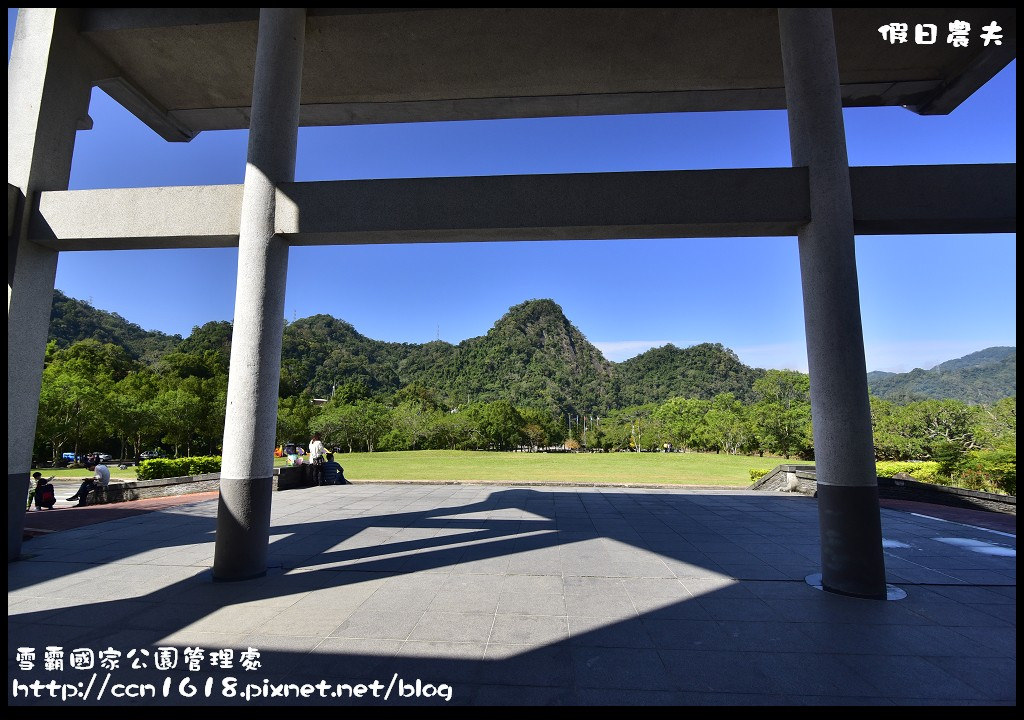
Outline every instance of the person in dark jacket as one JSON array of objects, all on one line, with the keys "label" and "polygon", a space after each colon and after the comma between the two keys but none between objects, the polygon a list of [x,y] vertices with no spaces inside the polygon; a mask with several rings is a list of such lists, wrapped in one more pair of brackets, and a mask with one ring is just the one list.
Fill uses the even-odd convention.
[{"label": "person in dark jacket", "polygon": [[36,484],[34,490],[34,502],[37,510],[48,509],[53,509],[56,502],[55,491],[51,481],[54,478],[43,478],[40,472],[34,472],[33,477]]},{"label": "person in dark jacket", "polygon": [[335,462],[333,453],[326,453],[326,462],[322,465],[323,477],[323,484],[328,485],[343,484],[351,484],[344,478],[343,468],[339,463]]}]

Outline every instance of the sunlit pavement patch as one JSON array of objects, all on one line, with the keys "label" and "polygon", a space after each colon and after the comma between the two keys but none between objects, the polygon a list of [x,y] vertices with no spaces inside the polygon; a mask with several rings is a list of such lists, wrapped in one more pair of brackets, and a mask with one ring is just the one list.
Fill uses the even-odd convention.
[{"label": "sunlit pavement patch", "polygon": [[912,547],[909,544],[894,540],[887,539],[883,538],[882,543],[883,548],[908,548]]},{"label": "sunlit pavement patch", "polygon": [[966,549],[972,551],[988,555],[1008,557],[1016,557],[1016,552],[1015,548],[1009,548],[996,545],[979,540],[964,538],[934,538],[936,541]]}]

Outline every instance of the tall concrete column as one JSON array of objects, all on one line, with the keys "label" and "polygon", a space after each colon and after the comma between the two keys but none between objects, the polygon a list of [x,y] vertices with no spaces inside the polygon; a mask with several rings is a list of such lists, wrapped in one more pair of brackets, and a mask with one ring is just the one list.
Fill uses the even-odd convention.
[{"label": "tall concrete column", "polygon": [[306,11],[301,8],[263,8],[260,14],[247,161],[240,226],[238,271],[213,574],[215,580],[242,580],[265,575],[269,536],[273,466],[288,254],[288,242],[275,233],[275,184],[294,180]]},{"label": "tall concrete column", "polygon": [[15,194],[19,210],[12,225],[9,217],[8,322],[8,556],[11,561],[20,555],[25,516],[25,507],[58,253],[27,240],[28,208],[37,192],[68,189],[76,130],[87,115],[91,85],[86,64],[78,59],[77,11],[46,8],[24,8],[19,11],[8,71],[8,172],[9,198]]},{"label": "tall concrete column", "polygon": [[808,167],[811,220],[798,235],[814,433],[822,559],[822,585],[826,590],[855,596],[885,599],[886,591],[879,508],[856,267],[851,194],[832,15],[830,8],[779,8],[779,20],[793,166]]}]

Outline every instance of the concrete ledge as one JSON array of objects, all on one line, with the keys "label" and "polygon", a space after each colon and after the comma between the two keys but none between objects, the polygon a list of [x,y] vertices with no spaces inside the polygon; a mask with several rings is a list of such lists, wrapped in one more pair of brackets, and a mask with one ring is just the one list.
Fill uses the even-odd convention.
[{"label": "concrete ledge", "polygon": [[273,482],[273,490],[278,491],[309,487],[313,487],[312,472],[312,465],[302,464],[304,465],[276,468],[274,469]]},{"label": "concrete ledge", "polygon": [[111,481],[107,486],[89,493],[86,505],[95,505],[117,503],[143,499],[191,494],[219,490],[220,473],[209,473],[195,476],[189,476],[148,480]]},{"label": "concrete ledge", "polygon": [[[969,509],[978,509],[1016,515],[1016,497],[930,484],[914,480],[907,476],[893,478],[877,478],[879,497],[885,499],[901,499]],[[817,487],[814,465],[779,465],[750,486],[748,490],[795,492],[816,497]]]}]

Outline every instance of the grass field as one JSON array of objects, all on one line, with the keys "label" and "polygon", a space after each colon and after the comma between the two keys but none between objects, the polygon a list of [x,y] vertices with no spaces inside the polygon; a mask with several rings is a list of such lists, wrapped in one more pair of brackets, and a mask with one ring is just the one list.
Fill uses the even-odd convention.
[{"label": "grass field", "polygon": [[[735,456],[709,453],[584,453],[576,454],[430,450],[421,451],[339,454],[334,457],[344,467],[346,477],[351,480],[414,480],[468,482],[561,482],[671,484],[680,485],[742,487],[750,485],[748,468],[770,468],[789,461],[774,457]],[[41,469],[44,477],[54,476],[60,479],[83,478],[92,474],[84,469]],[[109,465],[112,479],[136,479],[135,466],[120,471],[116,465]],[[274,467],[285,466],[285,459],[277,458]]]},{"label": "grass field", "polygon": [[743,487],[751,485],[747,468],[770,468],[787,461],[780,458],[737,456],[696,453],[591,453],[571,454],[476,452],[467,451],[410,451],[348,454],[335,455],[335,459],[344,467],[346,477],[351,480],[427,480],[440,481],[635,483]]}]

